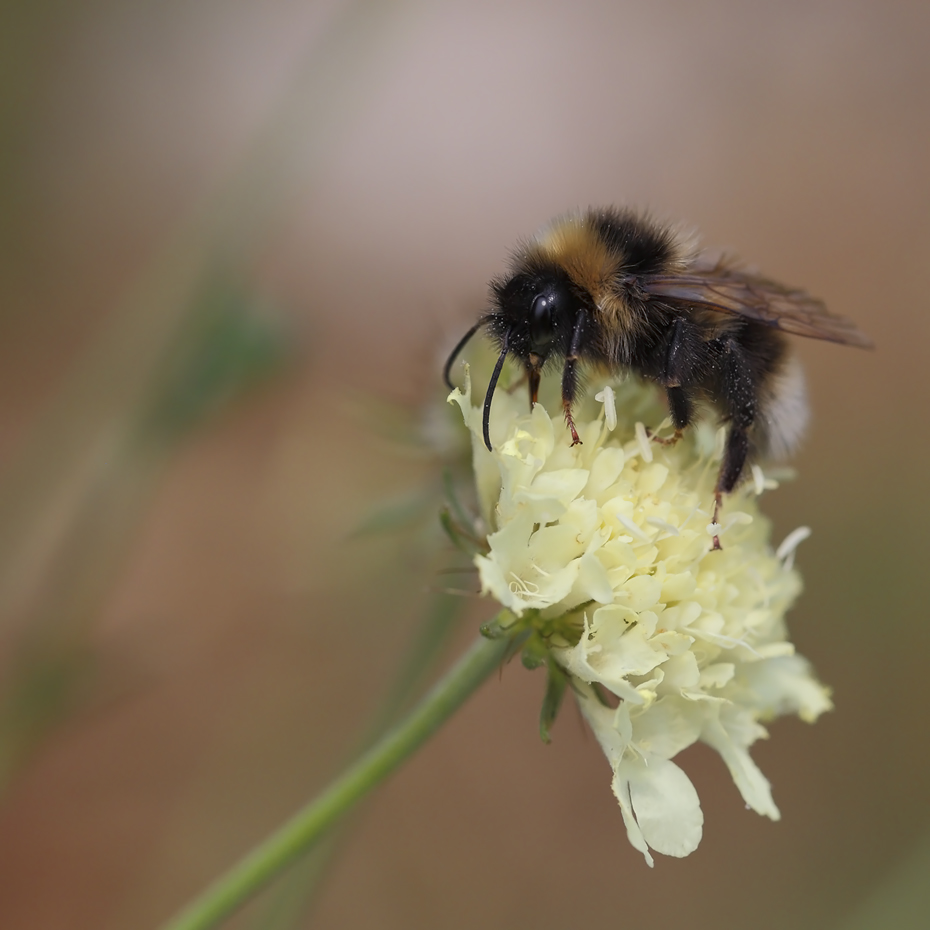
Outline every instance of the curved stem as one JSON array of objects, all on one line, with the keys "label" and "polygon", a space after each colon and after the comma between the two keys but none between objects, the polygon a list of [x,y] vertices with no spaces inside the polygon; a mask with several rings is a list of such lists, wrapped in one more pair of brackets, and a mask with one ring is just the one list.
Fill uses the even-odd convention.
[{"label": "curved stem", "polygon": [[309,850],[335,822],[414,753],[478,688],[499,666],[514,647],[513,638],[479,639],[409,715],[317,797],[219,879],[181,912],[162,926],[162,930],[206,930],[216,925],[242,903]]}]

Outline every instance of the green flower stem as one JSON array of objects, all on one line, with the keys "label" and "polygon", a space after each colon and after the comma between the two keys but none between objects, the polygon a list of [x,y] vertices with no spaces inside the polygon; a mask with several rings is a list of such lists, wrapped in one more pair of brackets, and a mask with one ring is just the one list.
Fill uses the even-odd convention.
[{"label": "green flower stem", "polygon": [[478,688],[500,665],[514,647],[514,638],[482,639],[478,640],[411,713],[322,793],[212,885],[179,914],[164,924],[162,930],[203,930],[214,927],[236,908],[310,849],[334,823],[413,754]]}]

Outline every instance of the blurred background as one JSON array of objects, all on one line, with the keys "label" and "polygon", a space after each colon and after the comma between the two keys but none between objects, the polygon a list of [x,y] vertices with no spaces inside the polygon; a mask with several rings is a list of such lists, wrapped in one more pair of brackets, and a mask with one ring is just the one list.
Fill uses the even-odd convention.
[{"label": "blurred background", "polygon": [[323,786],[379,725],[449,662],[494,608],[471,595],[476,583],[438,532],[444,392],[438,376],[444,354],[475,317],[512,244],[561,211],[591,204],[637,204],[696,226],[706,245],[731,248],[773,278],[808,289],[876,338],[876,353],[798,340],[810,381],[815,427],[796,462],[800,479],[766,498],[777,541],[800,523],[814,528],[797,557],[808,588],[789,619],[797,645],[834,689],[836,710],[814,726],[779,720],[754,751],[784,816],[775,825],[746,810],[718,757],[695,746],[681,760],[701,794],[707,824],[699,852],[649,868],[628,844],[600,749],[569,706],[544,747],[536,731],[544,677],[512,663],[356,815],[331,849],[278,882],[229,924],[241,928],[577,927],[604,920],[697,928],[925,927],[930,919],[928,808],[927,457],[930,207],[930,6],[922,2],[461,2],[35,0],[3,4],[0,16],[0,926],[14,928],[153,928]]}]

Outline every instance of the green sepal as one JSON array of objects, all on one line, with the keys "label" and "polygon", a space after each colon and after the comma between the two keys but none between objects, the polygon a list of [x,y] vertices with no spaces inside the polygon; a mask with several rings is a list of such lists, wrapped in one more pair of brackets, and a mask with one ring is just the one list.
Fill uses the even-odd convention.
[{"label": "green sepal", "polygon": [[611,708],[613,707],[606,694],[602,686],[597,683],[592,683],[591,691],[598,702],[601,706]]},{"label": "green sepal", "polygon": [[538,634],[531,637],[524,647],[521,658],[523,666],[529,670],[534,670],[546,664],[549,660],[549,650],[546,644]]},{"label": "green sepal", "polygon": [[554,723],[560,709],[569,678],[567,674],[556,662],[550,653],[548,657],[547,680],[546,689],[540,714],[540,735],[543,742],[547,744],[551,742],[550,729]]},{"label": "green sepal", "polygon": [[480,632],[483,637],[487,639],[493,640],[512,637],[516,629],[525,625],[512,613],[508,610],[504,609],[493,619],[480,627]]}]

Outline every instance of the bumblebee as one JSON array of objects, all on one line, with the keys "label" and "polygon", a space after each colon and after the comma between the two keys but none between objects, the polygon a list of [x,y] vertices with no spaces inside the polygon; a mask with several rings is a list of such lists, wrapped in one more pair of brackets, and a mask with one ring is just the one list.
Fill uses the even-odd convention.
[{"label": "bumblebee", "polygon": [[460,351],[478,331],[484,328],[500,352],[488,386],[483,408],[483,437],[490,451],[489,418],[494,392],[507,356],[517,359],[526,371],[531,406],[536,403],[542,371],[560,362],[562,406],[572,445],[580,443],[571,412],[579,391],[582,365],[615,374],[629,371],[664,388],[675,432],[673,443],[692,422],[702,401],[716,410],[729,429],[715,491],[714,523],[723,497],[737,486],[750,456],[785,456],[797,446],[808,417],[803,374],[786,338],[788,333],[866,348],[873,343],[849,321],[829,313],[822,302],[801,290],[789,288],[746,270],[727,258],[711,259],[695,251],[688,238],[671,227],[634,210],[609,208],[570,214],[556,219],[513,253],[508,273],[490,282],[490,307],[455,346],[444,367],[444,379],[451,389],[450,370]]}]

